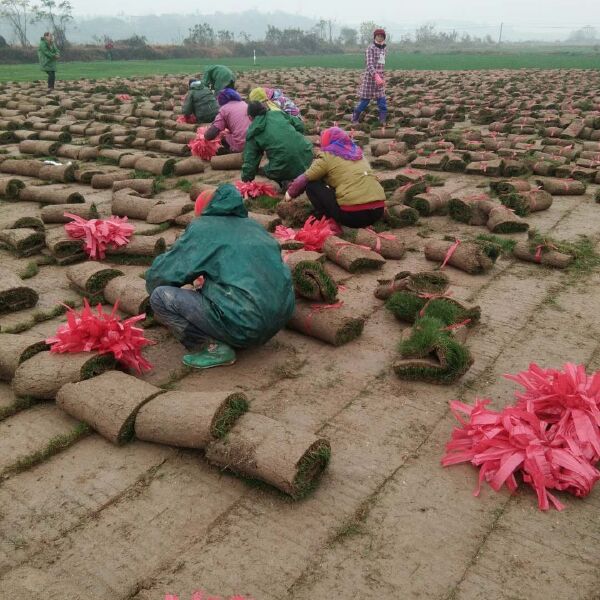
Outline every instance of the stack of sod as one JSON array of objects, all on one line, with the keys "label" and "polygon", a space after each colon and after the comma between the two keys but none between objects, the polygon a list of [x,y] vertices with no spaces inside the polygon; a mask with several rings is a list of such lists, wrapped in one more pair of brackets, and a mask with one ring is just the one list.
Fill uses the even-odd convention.
[{"label": "stack of sod", "polygon": [[31,288],[24,285],[22,279],[17,275],[8,269],[0,266],[0,313],[9,312],[13,312],[33,307],[37,304],[39,297],[36,291]]},{"label": "stack of sod", "polygon": [[111,355],[100,355],[88,352],[59,354],[47,351],[38,353],[23,362],[17,367],[12,384],[13,389],[17,396],[29,396],[37,399],[48,400],[54,399],[59,390],[66,384],[80,381],[91,378],[107,370],[115,368],[115,358]]},{"label": "stack of sod", "polygon": [[67,187],[59,187],[51,185],[43,185],[39,186],[28,186],[21,190],[19,197],[19,201],[25,201],[38,202],[44,204],[56,205],[73,204],[80,204],[85,202],[85,198],[79,193],[73,191]]},{"label": "stack of sod", "polygon": [[118,270],[94,261],[88,261],[69,268],[66,273],[67,277],[74,288],[83,295],[90,299],[94,303],[101,300],[103,291],[107,284],[113,279],[124,274]]},{"label": "stack of sod", "polygon": [[383,221],[393,228],[400,228],[415,225],[419,220],[419,214],[417,210],[411,207],[402,205],[391,205],[385,209]]},{"label": "stack of sod", "polygon": [[95,203],[84,203],[82,204],[70,204],[48,205],[43,207],[40,212],[43,223],[67,223],[71,221],[71,217],[66,217],[65,213],[73,214],[84,219],[94,219],[100,217]]},{"label": "stack of sod", "polygon": [[118,301],[118,306],[121,311],[130,315],[138,315],[144,313],[148,314],[150,309],[149,302],[149,295],[146,289],[146,285],[145,280],[135,275],[123,275],[121,276],[111,277],[105,284],[103,290],[103,294],[108,303],[115,305]]},{"label": "stack of sod", "polygon": [[[456,248],[449,259],[447,264],[471,274],[479,274],[489,271],[493,266],[500,253],[496,245],[483,243],[478,241],[468,241],[466,242],[461,242]],[[426,245],[424,250],[426,258],[431,261],[442,263],[453,245],[453,242],[442,240],[432,240]]]},{"label": "stack of sod", "polygon": [[[403,379],[427,381],[444,384],[452,383],[466,372],[473,361],[468,349],[457,338],[466,332],[466,328],[460,324],[465,323],[466,327],[472,327],[479,322],[481,312],[479,307],[468,308],[459,302],[450,298],[439,298],[427,299],[414,292],[403,291],[392,294],[385,304],[397,319],[414,324],[412,328],[406,332],[399,346],[399,351],[402,358],[396,361],[393,368],[397,375]],[[451,327],[456,325],[460,326],[456,331]]]},{"label": "stack of sod", "polygon": [[15,178],[0,178],[0,198],[8,200],[17,200],[19,196],[21,190],[25,187],[25,183],[19,179]]},{"label": "stack of sod", "polygon": [[107,248],[106,252],[108,261],[130,264],[151,264],[156,256],[166,251],[166,242],[164,238],[159,236],[141,235],[133,235],[130,239],[127,245],[117,248]]},{"label": "stack of sod", "polygon": [[442,294],[446,292],[449,286],[449,280],[446,274],[440,271],[427,271],[412,273],[408,271],[404,271],[397,274],[393,280],[378,280],[378,286],[375,291],[375,296],[379,299],[386,300],[394,293],[401,290],[407,290],[415,293],[428,294]]},{"label": "stack of sod", "polygon": [[241,416],[227,435],[221,439],[210,442],[206,450],[206,457],[210,463],[230,470],[244,477],[265,482],[296,499],[304,497],[315,488],[322,473],[329,463],[331,452],[330,444],[326,439],[316,437],[311,433],[289,428],[282,423],[261,415],[249,412]]},{"label": "stack of sod", "polygon": [[16,334],[0,333],[0,379],[9,382],[13,379],[16,370],[19,365],[33,356],[38,353],[47,350],[48,346],[42,338],[26,333]]},{"label": "stack of sod", "polygon": [[161,389],[130,375],[117,371],[108,371],[87,381],[77,380],[62,385],[56,397],[57,404],[70,415],[88,425],[114,444],[121,445],[133,439],[136,415],[142,406],[160,394],[165,393]]},{"label": "stack of sod", "polygon": [[581,181],[573,179],[537,179],[536,181],[537,185],[541,186],[543,190],[553,195],[581,195],[585,194],[586,188],[586,184]]},{"label": "stack of sod", "polygon": [[497,205],[487,196],[482,194],[481,196],[474,196],[463,198],[453,198],[449,201],[448,206],[449,215],[456,221],[475,226],[484,225],[488,223],[490,211]]},{"label": "stack of sod", "polygon": [[287,224],[291,227],[302,227],[306,221],[313,213],[313,206],[307,198],[301,198],[288,202],[280,202],[276,209],[278,216]]},{"label": "stack of sod", "polygon": [[494,207],[490,212],[487,224],[488,229],[493,233],[514,233],[527,231],[529,227],[529,224],[507,207],[502,205]]},{"label": "stack of sod", "polygon": [[351,314],[347,308],[341,304],[317,304],[297,299],[294,312],[287,324],[288,327],[305,335],[313,337],[335,346],[340,346],[350,342],[359,337],[363,331],[365,319]]},{"label": "stack of sod", "polygon": [[46,244],[51,254],[56,260],[58,264],[63,265],[71,264],[85,259],[86,255],[84,251],[84,240],[80,239],[71,239],[63,227],[57,227],[46,232]]},{"label": "stack of sod", "polygon": [[37,253],[45,246],[45,236],[43,231],[38,231],[32,228],[18,228],[16,229],[8,229],[0,230],[0,245],[5,247],[19,257],[26,257]]},{"label": "stack of sod", "polygon": [[541,190],[535,190],[516,193],[509,193],[500,196],[500,200],[503,205],[513,210],[517,216],[524,217],[528,215],[532,212],[547,210],[552,204],[553,200],[552,195],[545,191]]},{"label": "stack of sod", "polygon": [[399,259],[403,257],[406,251],[405,244],[394,235],[387,233],[380,234],[370,229],[359,228],[361,229],[343,228],[343,238],[346,240],[361,246],[365,246],[376,252],[387,259]]},{"label": "stack of sod", "polygon": [[385,263],[385,259],[377,253],[346,241],[336,236],[329,236],[322,247],[326,255],[330,260],[351,273],[381,268]]},{"label": "stack of sod", "polygon": [[240,392],[217,391],[205,392],[184,392],[176,391],[162,394],[152,399],[140,409],[135,420],[135,437],[141,440],[180,447],[204,449],[213,441],[219,439],[228,434],[239,418],[248,411],[249,404],[246,395]]}]

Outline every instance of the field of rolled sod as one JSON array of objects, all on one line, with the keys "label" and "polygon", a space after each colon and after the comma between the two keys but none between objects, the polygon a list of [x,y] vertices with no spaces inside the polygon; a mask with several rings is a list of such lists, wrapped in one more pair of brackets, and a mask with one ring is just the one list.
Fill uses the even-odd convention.
[{"label": "field of rolled sod", "polygon": [[[472,70],[533,68],[550,69],[600,69],[600,53],[591,51],[587,52],[564,51],[560,52],[493,53],[452,53],[440,54],[391,52],[387,59],[387,67],[393,69],[422,70]],[[254,68],[253,59],[249,58],[222,58],[216,59],[198,58],[151,60],[72,62],[59,63],[57,79],[70,80],[85,78],[99,79],[118,76],[145,76],[164,73],[175,74],[188,74],[202,69],[203,65],[217,62],[228,66],[235,70],[242,71]],[[340,68],[356,69],[363,68],[364,56],[360,54],[346,54],[258,57],[256,68],[263,69],[305,67]],[[43,76],[37,64],[21,64],[17,65],[0,65],[0,82],[35,80]]]}]

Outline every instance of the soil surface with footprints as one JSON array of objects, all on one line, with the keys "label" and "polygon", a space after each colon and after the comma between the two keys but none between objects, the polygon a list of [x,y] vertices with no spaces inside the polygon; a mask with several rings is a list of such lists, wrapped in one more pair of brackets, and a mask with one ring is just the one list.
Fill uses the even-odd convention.
[{"label": "soil surface with footprints", "polygon": [[[456,423],[448,402],[489,397],[497,410],[513,402],[517,385],[502,376],[526,370],[531,362],[558,369],[567,361],[600,370],[600,271],[595,251],[600,249],[600,72],[523,70],[474,72],[390,72],[386,81],[390,119],[382,130],[374,107],[352,131],[387,193],[386,214],[370,231],[345,231],[327,241],[322,253],[301,254],[293,240],[281,241],[283,255],[293,272],[300,300],[291,323],[262,347],[240,351],[234,366],[197,372],[182,366],[183,347],[147,312],[143,334],[155,343],[142,351],[154,368],[140,375],[97,353],[54,355],[44,343],[66,320],[66,304],[81,312],[84,296],[110,312],[117,301],[123,319],[149,310],[143,276],[153,258],[169,248],[193,218],[193,202],[202,190],[239,179],[239,156],[203,160],[189,153],[198,126],[177,121],[188,78],[164,77],[65,82],[51,95],[30,83],[0,85],[0,598],[63,600],[163,600],[167,593],[186,600],[198,589],[223,598],[242,593],[257,600],[360,599],[586,599],[598,598],[600,491],[581,499],[558,493],[566,510],[539,511],[534,491],[523,485],[516,494],[483,487],[479,498],[473,496],[479,472],[467,464],[445,469],[439,464]],[[307,135],[317,147],[319,130],[336,124],[348,131],[359,75],[356,71],[297,69],[243,74],[237,86],[244,97],[257,84],[280,88],[301,107]],[[430,271],[448,282],[439,295],[453,300],[464,326],[450,327],[427,357],[406,352],[420,318],[400,319],[403,306],[388,296],[412,274]],[[127,216],[135,231],[127,247],[110,250],[102,261],[88,261],[82,242],[67,235],[65,211],[85,219]],[[311,212],[305,195],[288,205],[279,194],[245,199],[251,216],[273,233],[279,225],[299,229]],[[199,418],[191,398],[202,400],[202,428],[180,431],[181,422]],[[254,455],[252,467],[231,468],[235,451]],[[463,349],[460,360],[447,356],[448,347]]]}]

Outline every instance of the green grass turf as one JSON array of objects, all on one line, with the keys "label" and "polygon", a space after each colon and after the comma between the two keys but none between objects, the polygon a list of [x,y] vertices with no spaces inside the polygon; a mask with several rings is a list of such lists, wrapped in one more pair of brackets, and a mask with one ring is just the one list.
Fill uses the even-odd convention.
[{"label": "green grass turf", "polygon": [[[522,68],[560,69],[569,68],[600,69],[600,54],[589,52],[551,52],[464,53],[440,54],[394,52],[387,56],[386,69],[429,70],[517,69]],[[195,58],[155,60],[72,62],[58,63],[57,80],[92,79],[102,79],[110,77],[145,76],[159,74],[193,74],[202,70],[203,66],[217,62],[238,71],[254,69],[252,58]],[[364,52],[359,54],[259,57],[256,69],[284,69],[298,67],[313,67],[364,69]],[[0,82],[13,81],[42,80],[46,77],[37,64],[21,64],[17,65],[0,65]]]}]

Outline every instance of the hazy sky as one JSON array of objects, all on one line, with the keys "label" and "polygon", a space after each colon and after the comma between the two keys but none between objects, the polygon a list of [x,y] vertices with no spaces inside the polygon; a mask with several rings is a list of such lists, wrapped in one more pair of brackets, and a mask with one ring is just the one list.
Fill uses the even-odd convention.
[{"label": "hazy sky", "polygon": [[212,13],[217,9],[223,12],[233,12],[249,9],[257,9],[264,12],[279,10],[311,17],[331,18],[340,23],[354,23],[367,20],[413,25],[431,20],[449,19],[490,24],[504,22],[512,25],[545,27],[550,26],[573,28],[589,24],[600,28],[600,0],[419,0],[415,2],[392,0],[376,0],[370,3],[362,0],[291,0],[284,2],[273,0],[262,0],[258,3],[235,0],[221,0],[217,3],[199,2],[195,0],[130,0],[125,3],[121,0],[73,0],[75,14],[101,15],[112,15],[123,13],[131,15],[173,13]]}]

